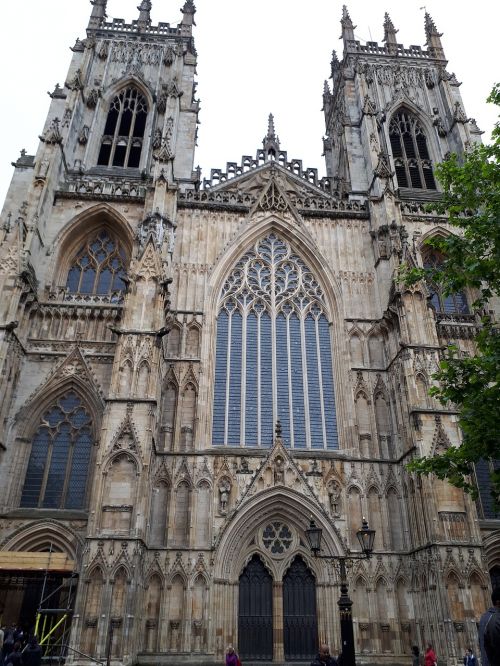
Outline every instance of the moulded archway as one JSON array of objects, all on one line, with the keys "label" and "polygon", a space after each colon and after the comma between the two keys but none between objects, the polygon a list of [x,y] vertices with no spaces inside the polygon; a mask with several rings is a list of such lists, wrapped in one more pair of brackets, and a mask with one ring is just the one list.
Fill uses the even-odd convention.
[{"label": "moulded archway", "polygon": [[[332,360],[333,382],[335,394],[339,447],[343,448],[347,432],[344,425],[349,421],[345,417],[347,408],[345,397],[345,376],[343,365],[348,357],[345,336],[341,334],[342,328],[340,306],[341,294],[338,282],[314,240],[300,224],[290,214],[289,219],[282,219],[273,213],[260,219],[252,220],[252,224],[246,224],[243,230],[232,242],[215,266],[209,280],[207,307],[206,333],[202,338],[202,357],[207,363],[200,392],[200,400],[211,405],[213,401],[215,362],[215,352],[218,306],[220,296],[224,281],[235,267],[238,261],[260,240],[273,233],[280,239],[290,246],[291,250],[304,262],[320,286],[323,294],[328,319]],[[213,423],[208,412],[205,423],[200,424],[200,430],[211,440]]]},{"label": "moulded archway", "polygon": [[240,508],[221,535],[216,545],[214,577],[236,583],[246,563],[250,552],[255,552],[256,548],[254,539],[261,528],[271,521],[282,521],[295,530],[299,539],[299,544],[294,552],[284,559],[272,559],[267,552],[263,552],[264,559],[267,561],[275,579],[280,580],[293,555],[299,553],[314,573],[318,581],[326,583],[328,579],[327,570],[323,560],[314,560],[307,546],[305,531],[311,519],[323,530],[323,543],[324,551],[333,554],[343,554],[344,549],[340,535],[321,509],[308,497],[293,489],[281,487],[261,491]]}]

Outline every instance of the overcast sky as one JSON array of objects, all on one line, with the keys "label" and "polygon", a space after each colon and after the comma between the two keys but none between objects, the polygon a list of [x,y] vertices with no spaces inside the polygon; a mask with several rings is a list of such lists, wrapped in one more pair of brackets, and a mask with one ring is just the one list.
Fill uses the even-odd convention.
[{"label": "overcast sky", "polygon": [[[322,147],[324,123],[321,111],[323,83],[329,77],[331,53],[334,48],[341,54],[340,28],[341,4],[330,0],[195,0],[197,11],[194,32],[198,54],[198,95],[201,101],[199,140],[195,160],[207,178],[211,168],[223,168],[228,161],[239,161],[243,154],[255,155],[267,130],[267,116],[272,111],[282,148],[288,151],[288,157],[302,159],[305,167],[317,167],[321,176],[325,174]],[[23,148],[34,155],[49,106],[48,92],[57,83],[64,84],[71,54],[69,50],[77,37],[84,38],[91,7],[89,0],[2,0],[0,7],[0,79],[2,94],[0,109],[0,211],[12,174],[11,164]],[[468,116],[475,117],[487,141],[496,118],[496,109],[484,102],[495,80],[499,80],[498,55],[500,3],[489,0],[476,0],[472,3],[461,0],[427,0],[427,7],[441,33],[449,68],[463,83],[461,90]],[[398,32],[398,41],[406,46],[425,44],[423,0],[349,0],[348,6],[358,40],[382,41],[384,12],[388,11]],[[152,19],[177,25],[181,19],[180,8],[185,0],[153,0]],[[137,18],[139,0],[108,0],[108,16],[124,18],[128,21]]]}]

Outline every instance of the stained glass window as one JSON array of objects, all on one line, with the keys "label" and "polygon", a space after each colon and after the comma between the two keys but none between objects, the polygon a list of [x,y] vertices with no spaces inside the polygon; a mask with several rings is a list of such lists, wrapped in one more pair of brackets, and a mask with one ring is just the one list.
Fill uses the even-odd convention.
[{"label": "stained glass window", "polygon": [[40,424],[32,440],[31,452],[23,488],[20,506],[28,508],[75,509],[83,509],[85,505],[88,475],[92,446],[91,420],[76,392],[70,391],[65,394],[49,409],[43,414]]},{"label": "stained glass window", "polygon": [[125,275],[126,255],[122,246],[107,230],[103,229],[94,236],[90,237],[86,243],[81,247],[76,256],[69,271],[66,285],[69,292],[90,295],[108,295],[125,290],[126,285],[122,279]]},{"label": "stained glass window", "polygon": [[404,109],[394,115],[390,123],[389,133],[398,186],[407,188],[436,190],[432,167],[427,145],[427,139],[417,118]]},{"label": "stained glass window", "polygon": [[212,440],[214,445],[269,447],[273,442],[274,423],[280,419],[285,444],[298,449],[338,449],[338,442],[329,323],[322,289],[308,267],[287,243],[273,233],[258,242],[235,266],[224,285],[220,297],[217,324],[216,355]]},{"label": "stained glass window", "polygon": [[120,92],[112,101],[108,114],[97,165],[133,168],[138,168],[140,164],[140,159],[147,115],[147,104],[143,95],[134,88],[129,88]]},{"label": "stained glass window", "polygon": [[[439,284],[429,283],[428,286],[431,292],[431,302],[437,313],[444,314],[469,314],[469,309],[467,299],[465,293],[461,291],[445,295]],[[438,268],[443,264],[444,258],[440,253],[433,249],[429,249],[424,255],[424,264],[425,268]]]}]

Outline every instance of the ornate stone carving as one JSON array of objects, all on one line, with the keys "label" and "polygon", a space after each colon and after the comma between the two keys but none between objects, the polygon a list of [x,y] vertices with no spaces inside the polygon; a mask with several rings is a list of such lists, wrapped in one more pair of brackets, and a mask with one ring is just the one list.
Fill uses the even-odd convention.
[{"label": "ornate stone carving", "polygon": [[88,141],[90,128],[86,125],[84,125],[81,130],[78,136],[78,143],[82,145],[85,145]]},{"label": "ornate stone carving", "polygon": [[219,485],[219,511],[221,515],[225,515],[227,513],[229,504],[229,500],[231,489],[231,481],[225,477],[220,480]]},{"label": "ornate stone carving", "polygon": [[149,239],[152,239],[156,247],[161,247],[165,242],[167,245],[167,250],[169,253],[173,252],[174,246],[174,225],[168,218],[158,212],[151,213],[140,223],[137,236],[139,242],[141,247],[145,247]]},{"label": "ornate stone carving", "polygon": [[101,93],[100,89],[96,88],[92,88],[88,93],[87,95],[86,102],[87,107],[91,109],[95,108],[101,95]]},{"label": "ornate stone carving", "polygon": [[60,123],[60,119],[56,116],[50,123],[49,127],[44,134],[39,137],[42,142],[49,144],[54,144],[61,143],[62,139],[59,127]]}]

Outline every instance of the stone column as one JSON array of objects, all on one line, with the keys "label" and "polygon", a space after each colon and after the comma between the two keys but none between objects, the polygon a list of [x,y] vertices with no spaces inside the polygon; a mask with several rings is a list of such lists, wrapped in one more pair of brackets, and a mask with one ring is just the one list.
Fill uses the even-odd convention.
[{"label": "stone column", "polygon": [[284,662],[284,651],[283,600],[283,581],[273,581],[273,660],[276,662]]}]

